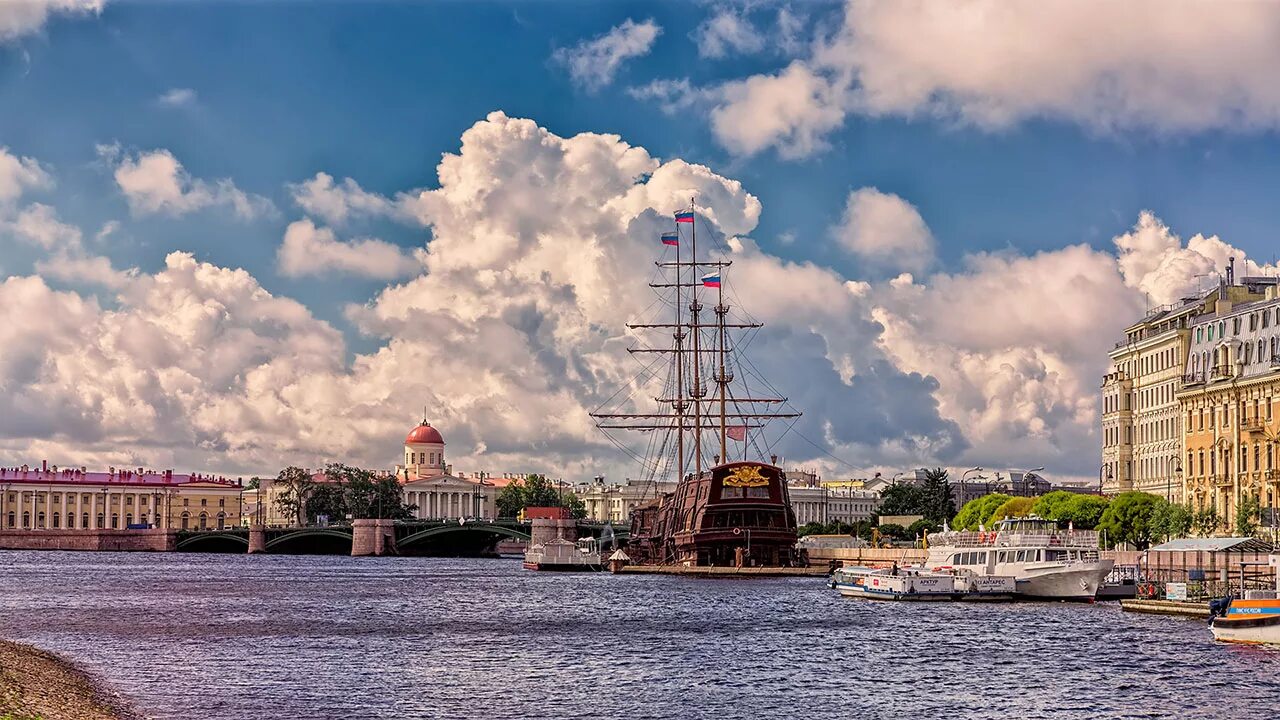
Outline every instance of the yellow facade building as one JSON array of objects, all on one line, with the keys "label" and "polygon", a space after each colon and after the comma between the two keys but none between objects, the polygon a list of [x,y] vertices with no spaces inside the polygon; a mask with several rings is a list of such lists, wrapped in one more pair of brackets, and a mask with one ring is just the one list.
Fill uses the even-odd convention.
[{"label": "yellow facade building", "polygon": [[111,469],[106,472],[90,472],[85,468],[65,468],[44,465],[34,469],[26,466],[0,469],[0,527],[6,530],[76,530],[119,529],[146,527],[169,529],[219,529],[241,525],[243,508],[239,481],[196,474],[176,474],[171,471]]},{"label": "yellow facade building", "polygon": [[1275,278],[1246,278],[1242,283],[1256,291],[1247,296],[1226,292],[1235,288],[1224,286],[1206,299],[1204,312],[1192,322],[1190,351],[1186,362],[1183,389],[1178,395],[1183,423],[1183,461],[1186,497],[1194,510],[1216,509],[1222,531],[1233,528],[1237,512],[1246,497],[1256,498],[1266,517],[1280,496],[1280,459],[1277,448],[1280,437],[1280,343],[1280,301]]}]

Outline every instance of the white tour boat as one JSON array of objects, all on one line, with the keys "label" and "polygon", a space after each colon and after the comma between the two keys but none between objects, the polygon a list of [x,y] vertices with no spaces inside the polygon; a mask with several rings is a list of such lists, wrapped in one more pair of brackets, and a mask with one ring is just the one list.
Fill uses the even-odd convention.
[{"label": "white tour boat", "polygon": [[924,601],[995,601],[1012,599],[1015,589],[1013,577],[986,576],[969,573],[935,573],[912,567],[890,569],[850,566],[837,569],[831,576],[829,585],[844,596],[874,599]]},{"label": "white tour boat", "polygon": [[967,571],[977,575],[1013,576],[1016,581],[1016,592],[1019,597],[1064,600],[1092,600],[1114,565],[1114,561],[1099,558],[1098,532],[1084,530],[1060,529],[1056,522],[1035,517],[1003,520],[994,531],[945,531],[928,535],[928,555],[924,567],[932,572]]}]

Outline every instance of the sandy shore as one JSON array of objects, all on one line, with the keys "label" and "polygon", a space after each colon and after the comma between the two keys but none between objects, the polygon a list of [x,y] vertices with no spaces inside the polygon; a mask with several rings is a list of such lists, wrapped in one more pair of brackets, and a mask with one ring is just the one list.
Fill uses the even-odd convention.
[{"label": "sandy shore", "polygon": [[0,720],[141,720],[142,716],[130,707],[124,700],[69,662],[55,655],[24,644],[0,640]]}]

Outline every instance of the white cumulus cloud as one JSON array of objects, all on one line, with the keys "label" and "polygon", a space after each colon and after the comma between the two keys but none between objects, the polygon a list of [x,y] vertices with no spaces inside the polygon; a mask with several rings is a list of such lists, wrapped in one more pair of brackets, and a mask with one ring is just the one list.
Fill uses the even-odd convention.
[{"label": "white cumulus cloud", "polygon": [[840,224],[832,229],[833,237],[846,249],[872,267],[920,272],[932,263],[935,244],[931,232],[915,207],[895,194],[884,193],[875,188],[863,188],[850,193]]},{"label": "white cumulus cloud", "polygon": [[334,178],[327,173],[320,172],[305,182],[289,185],[294,201],[309,214],[319,217],[334,225],[341,225],[353,216],[377,216],[393,214],[396,210],[394,203],[386,197],[364,190],[353,178],[344,178],[341,183],[335,183]]},{"label": "white cumulus cloud", "polygon": [[189,107],[195,104],[198,96],[196,90],[189,88],[172,88],[165,92],[155,99],[158,104],[163,107],[174,108]]},{"label": "white cumulus cloud", "polygon": [[593,91],[610,84],[624,62],[647,54],[663,29],[652,20],[638,22],[628,19],[601,36],[582,42],[571,48],[562,48],[555,51],[552,58],[567,69],[572,80],[583,88]]},{"label": "white cumulus cloud", "polygon": [[9,41],[21,36],[41,30],[52,15],[62,14],[71,15],[100,14],[107,0],[7,0],[0,3],[0,42]]},{"label": "white cumulus cloud", "polygon": [[29,157],[20,157],[10,153],[7,148],[0,146],[0,207],[13,203],[29,189],[46,189],[53,186],[52,176],[38,161]]},{"label": "white cumulus cloud", "polygon": [[364,238],[346,242],[339,240],[331,229],[316,226],[310,219],[292,222],[287,228],[277,255],[279,269],[285,275],[293,277],[345,273],[380,279],[394,279],[414,274],[422,269],[421,262],[397,246],[375,238]]},{"label": "white cumulus cloud", "polygon": [[[1095,131],[1136,129],[1172,133],[1212,129],[1245,130],[1280,127],[1280,89],[1272,80],[1280,64],[1280,5],[1273,3],[1164,3],[1153,0],[1074,2],[1066,0],[962,0],[955,2],[848,0],[840,28],[814,41],[808,57],[781,71],[730,83],[735,89],[715,111],[714,131],[726,148],[746,155],[776,146],[788,155],[804,155],[823,146],[817,140],[841,125],[848,114],[940,117],[996,130],[1035,117],[1075,123]],[[760,94],[781,94],[780,86],[795,86],[788,103],[763,102]],[[804,90],[822,84],[823,92]]]},{"label": "white cumulus cloud", "polygon": [[729,7],[724,7],[715,11],[698,25],[692,35],[697,46],[699,55],[708,58],[722,58],[734,54],[752,54],[765,49],[765,39],[748,18],[745,11]]},{"label": "white cumulus cloud", "polygon": [[114,179],[126,198],[132,213],[140,216],[162,214],[176,217],[214,206],[228,207],[241,220],[250,220],[275,213],[274,205],[265,197],[244,192],[227,177],[212,182],[192,177],[172,153],[164,149],[134,154],[121,154],[118,147],[99,148],[101,156],[114,164]]}]

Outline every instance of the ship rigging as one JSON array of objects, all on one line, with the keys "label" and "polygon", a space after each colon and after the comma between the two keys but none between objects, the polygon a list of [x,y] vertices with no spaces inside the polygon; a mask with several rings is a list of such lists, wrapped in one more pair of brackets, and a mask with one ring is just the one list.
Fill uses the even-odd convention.
[{"label": "ship rigging", "polygon": [[[648,283],[671,314],[652,322],[627,323],[631,331],[669,331],[670,344],[628,348],[633,355],[657,354],[659,358],[644,367],[632,390],[652,388],[659,379],[662,389],[653,397],[657,410],[638,405],[629,395],[619,406],[598,408],[592,415],[598,428],[622,447],[609,431],[632,430],[651,433],[647,452],[641,459],[646,478],[655,484],[675,472],[676,488],[634,511],[629,551],[635,560],[648,563],[789,565],[794,561],[795,523],[783,472],[776,465],[776,456],[762,459],[769,446],[763,431],[769,421],[800,417],[743,355],[761,324],[748,317],[732,317],[727,295],[737,298],[727,278],[731,260],[699,258],[697,239],[698,211],[692,201],[688,209],[675,213],[675,231],[661,234],[662,246],[674,248],[675,261],[657,260],[654,280]],[[715,299],[710,323],[703,302]],[[741,444],[741,453],[731,453],[730,440]],[[732,341],[730,332],[749,331]],[[759,460],[749,458],[754,449]]]}]

